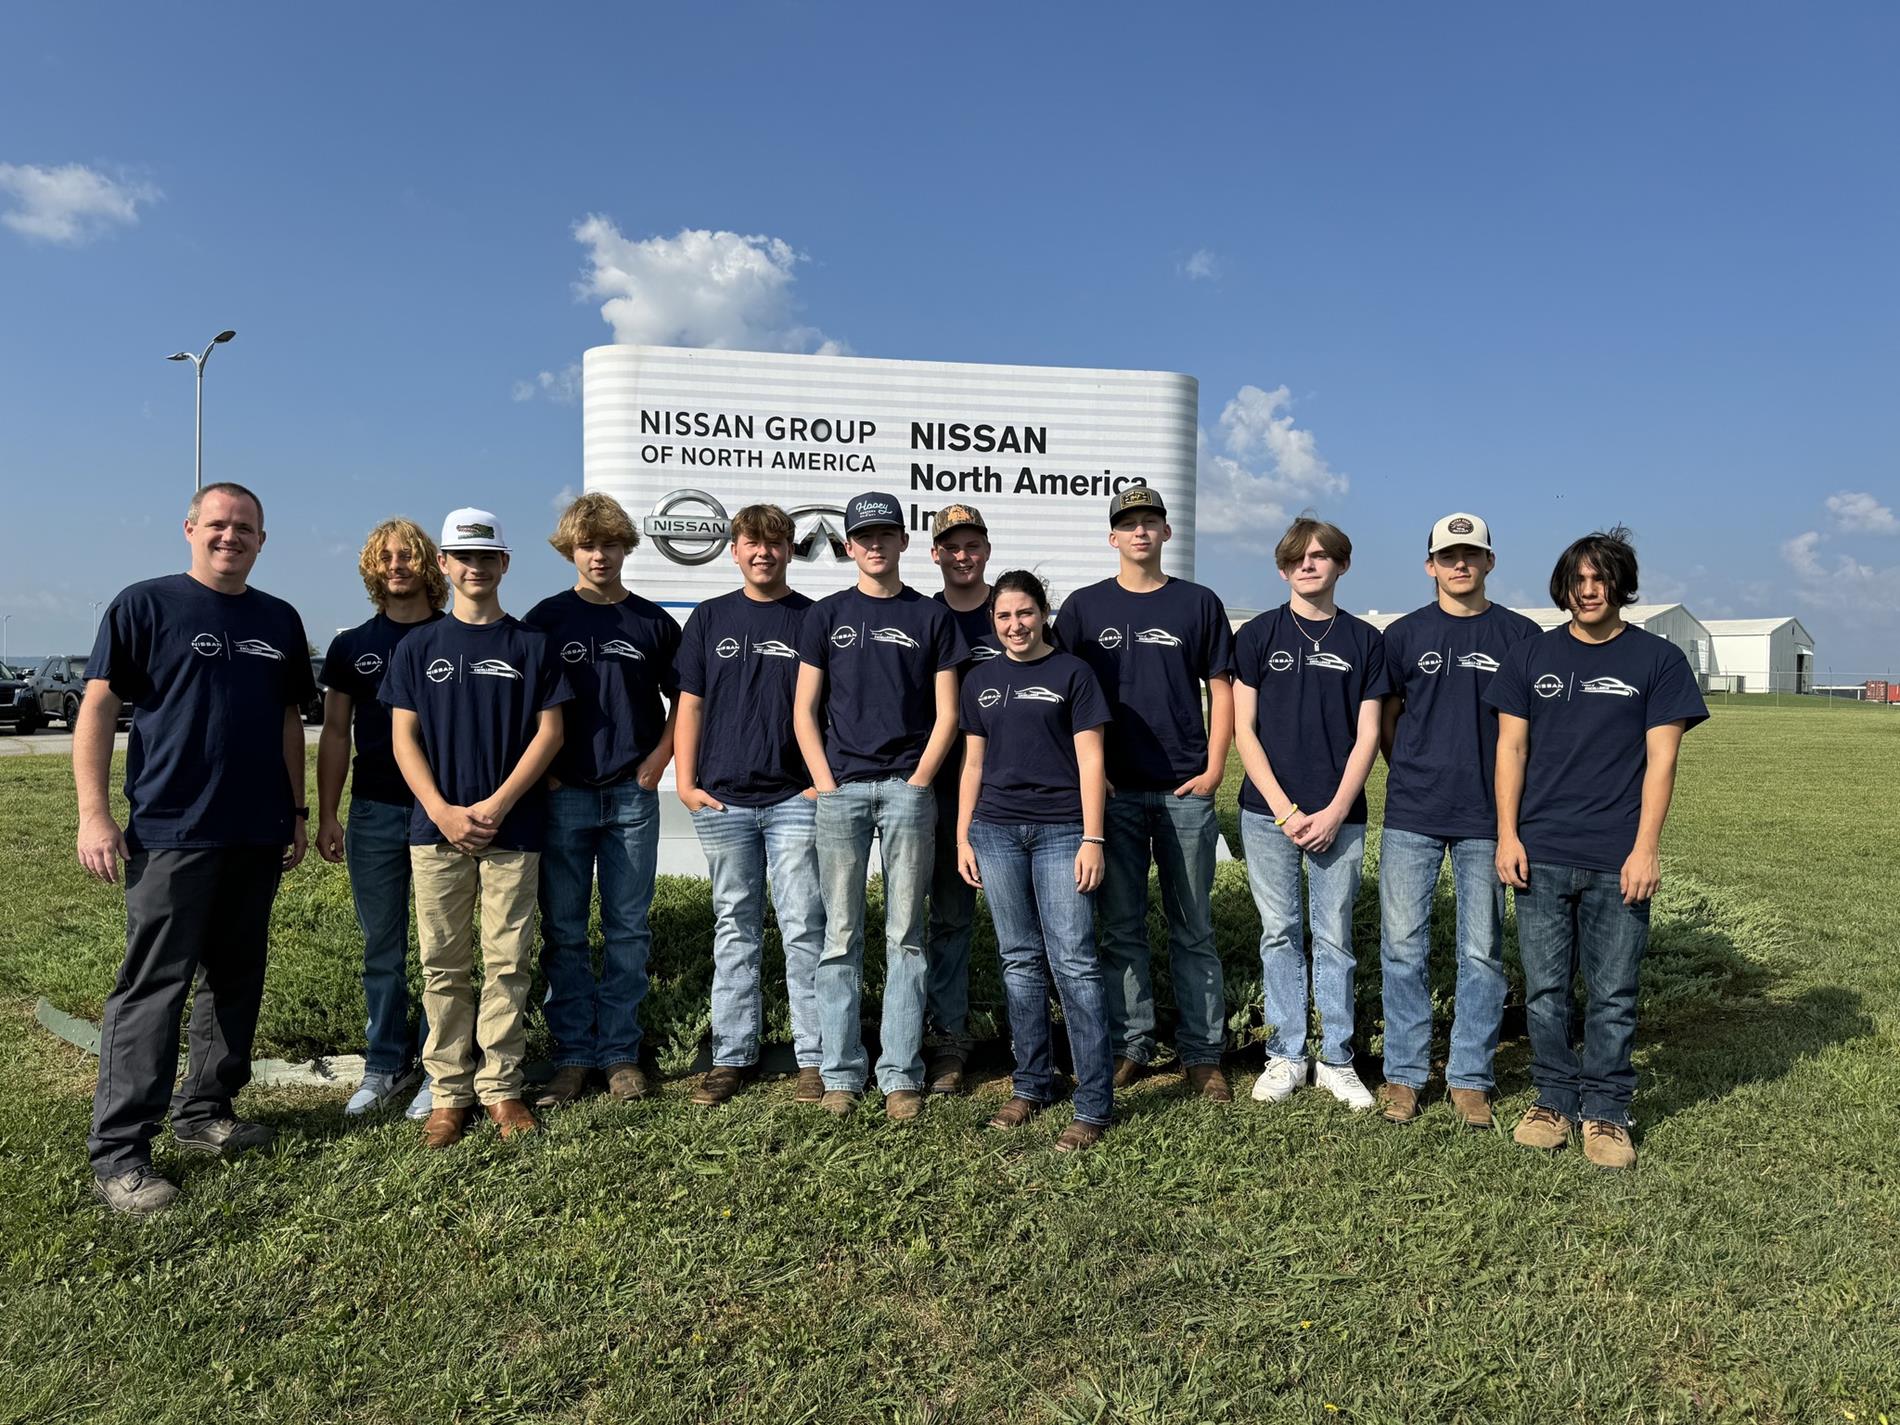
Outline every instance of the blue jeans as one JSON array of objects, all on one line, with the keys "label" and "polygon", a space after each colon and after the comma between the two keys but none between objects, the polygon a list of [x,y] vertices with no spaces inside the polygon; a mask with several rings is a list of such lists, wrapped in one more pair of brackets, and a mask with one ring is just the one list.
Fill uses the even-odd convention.
[{"label": "blue jeans", "polygon": [[1105,873],[1101,896],[1101,955],[1106,978],[1108,1021],[1113,1052],[1140,1064],[1150,1063],[1156,1052],[1156,1012],[1147,928],[1148,870],[1151,855],[1158,874],[1168,932],[1169,963],[1177,1010],[1175,1048],[1184,1065],[1219,1064],[1224,1044],[1226,1014],[1222,968],[1214,942],[1211,905],[1218,827],[1213,797],[1176,797],[1169,792],[1118,791],[1107,799]]},{"label": "blue jeans", "polygon": [[800,1067],[816,1067],[820,1061],[815,979],[823,941],[824,914],[819,893],[815,801],[799,794],[769,807],[705,808],[692,813],[693,824],[708,863],[715,916],[711,1002],[713,1063],[720,1066],[751,1067],[759,1058],[763,1019],[760,981],[765,898],[769,871],[771,898],[782,938],[795,1059]]},{"label": "blue jeans", "polygon": [[[1532,862],[1526,889],[1514,893],[1525,979],[1527,1024],[1532,1050],[1531,1075],[1539,1104],[1571,1118],[1604,1121],[1628,1127],[1635,1082],[1633,1059],[1639,968],[1647,945],[1650,903],[1623,904],[1619,873]],[[1587,993],[1581,1057],[1571,1042],[1572,983],[1580,969]]]},{"label": "blue jeans", "polygon": [[1446,1077],[1450,1088],[1494,1090],[1493,1063],[1507,987],[1502,951],[1503,888],[1495,867],[1496,840],[1483,838],[1439,838],[1388,827],[1383,834],[1380,860],[1381,958],[1385,1028],[1384,1077],[1389,1082],[1423,1089],[1428,1076],[1432,1005],[1429,979],[1430,917],[1441,864],[1449,852],[1456,897],[1456,973],[1455,1006]]},{"label": "blue jeans", "polygon": [[[555,1066],[604,1067],[637,1062],[642,1038],[639,1009],[647,991],[650,936],[648,913],[654,891],[659,827],[658,796],[631,780],[605,788],[561,786],[549,794],[546,845],[541,855],[539,888],[544,943],[542,966],[548,983],[544,1014],[555,1045]],[[587,930],[597,868],[605,960],[596,981]]]},{"label": "blue jeans", "polygon": [[1073,1111],[1079,1121],[1105,1126],[1112,1120],[1113,1070],[1103,979],[1094,943],[1093,895],[1076,891],[1073,863],[1081,846],[1082,824],[995,824],[973,820],[969,834],[997,934],[1015,1059],[1012,1095],[1046,1105],[1053,1097],[1052,1032],[1048,1008],[1049,971],[1062,1006],[1077,1082]]},{"label": "blue jeans", "polygon": [[957,868],[956,837],[960,775],[939,780],[936,789],[937,815],[926,946],[928,967],[927,1026],[930,1041],[967,1055],[972,1044],[968,1032],[969,974],[977,892],[963,880]]},{"label": "blue jeans", "polygon": [[409,993],[406,969],[409,944],[411,861],[408,840],[409,809],[371,800],[352,800],[345,835],[345,857],[356,915],[364,938],[363,985],[367,1011],[367,1073],[398,1075],[414,1063],[427,1033],[426,1016],[419,1013],[419,1023],[413,1032],[408,1021]]},{"label": "blue jeans", "polygon": [[1366,828],[1362,825],[1341,825],[1332,845],[1323,854],[1304,853],[1266,816],[1243,809],[1241,827],[1249,884],[1262,925],[1260,948],[1263,971],[1268,1054],[1297,1061],[1307,1057],[1309,1005],[1301,902],[1301,867],[1304,860],[1312,942],[1312,1001],[1320,1013],[1319,1059],[1330,1066],[1350,1065],[1353,1055],[1354,988],[1353,907],[1361,879]]},{"label": "blue jeans", "polygon": [[817,853],[826,923],[824,945],[816,977],[823,1080],[828,1090],[863,1091],[867,1064],[860,1019],[862,961],[869,852],[874,834],[880,841],[886,903],[886,969],[877,1078],[880,1091],[921,1090],[924,1070],[921,1053],[928,967],[923,946],[926,889],[931,878],[937,804],[932,790],[895,778],[853,782],[819,796],[816,814]]}]

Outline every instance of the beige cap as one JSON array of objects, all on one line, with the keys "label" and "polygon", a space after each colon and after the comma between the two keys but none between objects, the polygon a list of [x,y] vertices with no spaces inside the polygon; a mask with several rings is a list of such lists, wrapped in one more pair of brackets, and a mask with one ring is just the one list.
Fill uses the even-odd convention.
[{"label": "beige cap", "polygon": [[1462,545],[1490,551],[1492,547],[1487,522],[1475,515],[1466,513],[1454,513],[1437,520],[1431,531],[1428,553],[1436,553],[1447,548]]}]

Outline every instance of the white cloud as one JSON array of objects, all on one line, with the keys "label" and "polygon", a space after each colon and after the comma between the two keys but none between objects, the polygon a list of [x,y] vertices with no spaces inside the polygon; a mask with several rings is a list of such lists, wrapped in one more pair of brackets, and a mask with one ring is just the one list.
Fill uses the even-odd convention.
[{"label": "white cloud", "polygon": [[571,363],[557,372],[544,370],[531,379],[514,381],[511,393],[514,402],[527,402],[541,396],[554,403],[562,405],[572,405],[579,399],[581,388],[581,366],[577,363]]},{"label": "white cloud", "polygon": [[1900,533],[1900,521],[1890,507],[1880,504],[1872,493],[1843,491],[1827,497],[1825,504],[1840,529],[1848,531],[1883,534]]},{"label": "white cloud", "polygon": [[685,228],[674,236],[629,240],[604,216],[590,215],[575,226],[574,236],[588,251],[589,271],[576,288],[582,297],[602,299],[601,315],[613,328],[616,341],[726,349],[844,354],[848,346],[799,321],[792,291],[801,254],[777,237]]},{"label": "white cloud", "polygon": [[1182,272],[1190,280],[1215,280],[1221,275],[1223,264],[1218,255],[1210,249],[1200,248],[1191,254],[1182,266]]},{"label": "white cloud", "polygon": [[579,497],[581,492],[576,490],[570,485],[564,484],[560,489],[551,499],[550,503],[552,508],[557,516],[564,514],[568,507]]},{"label": "white cloud", "polygon": [[1347,477],[1333,470],[1319,452],[1312,432],[1294,426],[1289,389],[1283,385],[1269,392],[1250,385],[1242,388],[1220,413],[1218,445],[1204,429],[1198,433],[1196,527],[1212,538],[1277,536],[1294,512],[1320,497],[1342,495],[1350,488]]},{"label": "white cloud", "polygon": [[0,164],[0,193],[12,199],[8,210],[0,214],[0,223],[29,239],[67,246],[81,246],[116,226],[135,226],[139,220],[139,207],[157,201],[162,195],[155,186],[141,182],[117,180],[77,163],[49,169],[31,165]]},{"label": "white cloud", "polygon": [[1837,612],[1849,624],[1886,623],[1900,613],[1900,565],[1877,567],[1866,564],[1848,554],[1835,554],[1830,562],[1819,549],[1827,537],[1818,531],[1807,531],[1784,542],[1780,553],[1796,579],[1795,597],[1804,606]]}]

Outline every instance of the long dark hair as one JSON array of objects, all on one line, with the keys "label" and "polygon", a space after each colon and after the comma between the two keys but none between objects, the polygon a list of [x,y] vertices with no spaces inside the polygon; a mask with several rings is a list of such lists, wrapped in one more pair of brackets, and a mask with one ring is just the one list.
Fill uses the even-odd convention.
[{"label": "long dark hair", "polygon": [[1587,559],[1605,585],[1608,602],[1618,608],[1634,603],[1638,595],[1638,566],[1631,530],[1618,524],[1607,531],[1596,531],[1572,543],[1559,558],[1551,576],[1549,591],[1555,608],[1568,611],[1579,580],[1579,565]]}]

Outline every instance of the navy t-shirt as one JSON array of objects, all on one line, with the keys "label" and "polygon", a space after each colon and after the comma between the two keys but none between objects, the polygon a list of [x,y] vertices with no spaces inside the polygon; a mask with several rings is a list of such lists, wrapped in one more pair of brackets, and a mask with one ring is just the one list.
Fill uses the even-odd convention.
[{"label": "navy t-shirt", "polygon": [[1053,641],[1091,666],[1109,703],[1113,718],[1106,736],[1108,779],[1118,790],[1170,790],[1207,771],[1208,740],[1202,702],[1201,682],[1234,672],[1234,641],[1224,606],[1212,589],[1174,577],[1157,590],[1141,594],[1127,591],[1112,577],[1074,592],[1062,606]]},{"label": "navy t-shirt", "polygon": [[[1359,711],[1364,701],[1380,699],[1391,691],[1383,640],[1372,626],[1341,609],[1332,621],[1298,619],[1285,604],[1249,620],[1236,637],[1237,679],[1257,692],[1255,730],[1279,785],[1306,814],[1319,812],[1335,797],[1357,739]],[[1270,816],[1274,813],[1250,777],[1242,783],[1240,802],[1243,809]],[[1345,824],[1363,824],[1367,819],[1367,802],[1362,788],[1346,815]]]},{"label": "navy t-shirt", "polygon": [[83,675],[108,682],[114,694],[133,707],[124,788],[130,807],[125,836],[131,850],[287,845],[293,840],[293,794],[284,759],[284,708],[299,706],[315,695],[304,626],[293,606],[256,588],[232,595],[212,590],[185,573],[132,584],[113,599],[102,620]]},{"label": "navy t-shirt", "polygon": [[1052,651],[1030,662],[1002,657],[974,666],[964,679],[960,696],[960,723],[964,733],[985,738],[981,790],[974,814],[977,819],[996,824],[1068,824],[1082,821],[1082,803],[1074,734],[1110,723],[1109,705],[1088,665],[1070,653]]},{"label": "navy t-shirt", "polygon": [[747,807],[773,806],[803,792],[812,783],[794,734],[792,710],[799,665],[797,646],[799,627],[814,601],[795,590],[775,601],[758,601],[737,590],[699,604],[685,625],[677,661],[679,690],[702,699],[696,765],[697,785],[725,804]]},{"label": "navy t-shirt", "polygon": [[800,661],[826,672],[825,741],[828,762],[837,783],[914,775],[935,724],[935,675],[966,662],[969,652],[947,607],[905,585],[896,596],[877,599],[853,587],[818,599],[802,622],[798,645]]},{"label": "navy t-shirt", "polygon": [[1706,719],[1708,712],[1684,653],[1669,641],[1632,626],[1605,644],[1589,644],[1572,635],[1567,624],[1511,648],[1484,697],[1498,711],[1528,720],[1529,752],[1517,831],[1531,861],[1617,872],[1634,847],[1640,816],[1648,729],[1680,719],[1693,727]]},{"label": "navy t-shirt", "polygon": [[932,599],[942,604],[950,614],[969,650],[969,658],[964,671],[972,664],[986,661],[1003,656],[1003,651],[996,635],[991,612],[987,604],[962,612],[951,607],[943,591],[932,594]]},{"label": "navy t-shirt", "polygon": [[1530,619],[1494,602],[1482,613],[1461,618],[1447,613],[1435,601],[1395,621],[1384,631],[1385,651],[1394,693],[1402,694],[1405,703],[1396,723],[1387,779],[1384,826],[1440,838],[1494,838],[1496,833],[1494,782],[1497,730],[1495,710],[1484,703],[1482,695],[1513,645],[1538,636],[1542,630]]},{"label": "navy t-shirt", "polygon": [[409,808],[414,800],[393,758],[389,710],[377,696],[396,646],[411,632],[443,617],[443,612],[431,610],[428,618],[415,623],[399,623],[381,612],[362,624],[337,634],[328,647],[321,671],[321,684],[351,698],[354,753],[351,792],[353,798]]},{"label": "navy t-shirt", "polygon": [[680,640],[680,625],[660,606],[633,593],[615,605],[594,604],[570,589],[537,603],[521,622],[544,633],[561,663],[574,698],[568,710],[564,744],[551,771],[563,784],[601,788],[629,780],[663,737],[667,713],[661,694],[670,700],[678,693],[675,659]]},{"label": "navy t-shirt", "polygon": [[[379,693],[384,704],[416,713],[423,750],[439,792],[450,805],[469,806],[491,797],[514,770],[538,730],[540,713],[574,697],[547,637],[509,615],[493,623],[477,625],[447,617],[417,629],[395,649]],[[546,783],[538,777],[505,819],[491,846],[501,850],[540,851],[545,841]],[[418,801],[411,814],[410,842],[419,846],[446,841]]]}]

